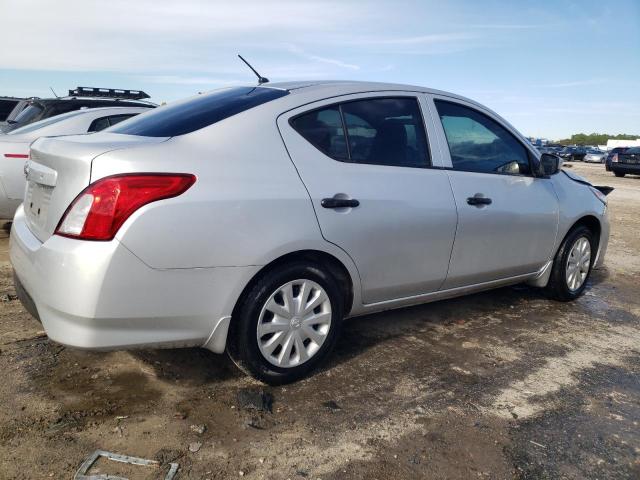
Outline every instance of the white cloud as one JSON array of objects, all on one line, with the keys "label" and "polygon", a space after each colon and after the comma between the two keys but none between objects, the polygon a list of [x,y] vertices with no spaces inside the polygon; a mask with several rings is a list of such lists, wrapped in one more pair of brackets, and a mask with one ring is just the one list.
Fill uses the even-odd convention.
[{"label": "white cloud", "polygon": [[[304,67],[301,72],[315,71],[330,76],[340,76],[343,71],[361,71],[366,68],[359,62],[349,61],[345,57],[362,58],[370,54],[415,54],[448,53],[471,48],[478,34],[465,32],[433,33],[433,25],[419,24],[411,29],[398,27],[390,17],[400,15],[394,5],[318,0],[265,2],[261,0],[250,0],[234,3],[199,0],[110,0],[66,0],[63,5],[44,0],[3,0],[0,4],[4,43],[0,56],[0,65],[5,69],[33,70],[125,72],[134,74],[173,75],[178,72],[197,72],[197,77],[219,77],[224,81],[246,76],[246,69],[232,58],[238,53],[246,54],[252,63],[291,64],[292,53]],[[399,31],[414,31],[420,27],[426,34],[398,36]]]},{"label": "white cloud", "polygon": [[587,79],[565,82],[549,84],[541,85],[542,87],[547,88],[569,88],[574,87],[587,86],[598,85],[606,83],[609,80],[602,78],[595,78],[591,79]]},{"label": "white cloud", "polygon": [[[220,68],[222,58],[226,59],[240,50],[262,48],[306,35],[330,25],[334,28],[346,28],[358,15],[358,8],[339,2],[314,0],[301,2],[289,0],[273,3],[253,0],[234,3],[232,7],[223,2],[148,0],[125,1],[69,0],[56,5],[46,0],[17,0],[0,2],[0,15],[2,19],[4,44],[0,54],[1,68],[16,69],[107,71],[168,71],[184,69],[221,73],[233,73]],[[316,61],[332,60],[317,56]]]},{"label": "white cloud", "polygon": [[306,59],[314,62],[323,63],[336,66],[344,69],[355,70],[359,70],[361,66],[344,62],[342,60],[331,58],[310,54],[306,52],[301,48],[294,45],[288,45],[288,51]]}]

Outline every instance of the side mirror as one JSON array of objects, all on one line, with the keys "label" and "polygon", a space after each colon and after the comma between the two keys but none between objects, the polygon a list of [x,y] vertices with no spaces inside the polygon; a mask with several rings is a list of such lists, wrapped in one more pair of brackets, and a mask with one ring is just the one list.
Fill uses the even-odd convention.
[{"label": "side mirror", "polygon": [[558,173],[560,169],[562,164],[562,160],[558,156],[550,154],[545,153],[540,156],[540,172],[542,175],[549,176]]}]

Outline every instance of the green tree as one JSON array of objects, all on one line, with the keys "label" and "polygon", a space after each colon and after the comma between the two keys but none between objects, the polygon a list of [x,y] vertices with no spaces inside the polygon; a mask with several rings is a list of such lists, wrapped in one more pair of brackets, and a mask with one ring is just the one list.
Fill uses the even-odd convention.
[{"label": "green tree", "polygon": [[558,143],[566,145],[605,145],[609,139],[622,140],[635,140],[640,138],[640,135],[621,134],[615,135],[603,134],[593,132],[595,133],[587,134],[583,133],[573,134],[570,138],[559,140]]}]

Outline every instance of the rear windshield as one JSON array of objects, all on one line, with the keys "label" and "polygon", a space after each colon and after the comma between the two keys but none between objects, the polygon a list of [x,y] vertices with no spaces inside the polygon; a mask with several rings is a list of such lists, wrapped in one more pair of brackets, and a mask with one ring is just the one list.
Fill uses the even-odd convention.
[{"label": "rear windshield", "polygon": [[201,95],[156,108],[152,111],[122,122],[116,126],[105,130],[109,132],[133,135],[155,137],[171,137],[185,134],[198,130],[244,111],[286,95],[287,91],[277,89],[260,87],[232,87]]}]

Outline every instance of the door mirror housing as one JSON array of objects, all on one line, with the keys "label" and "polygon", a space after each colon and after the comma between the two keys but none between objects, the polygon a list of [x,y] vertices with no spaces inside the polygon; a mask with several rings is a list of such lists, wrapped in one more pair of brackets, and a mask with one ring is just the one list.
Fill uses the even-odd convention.
[{"label": "door mirror housing", "polygon": [[543,153],[540,158],[540,174],[544,176],[550,176],[555,174],[559,172],[562,165],[562,161],[561,158],[553,154]]}]

